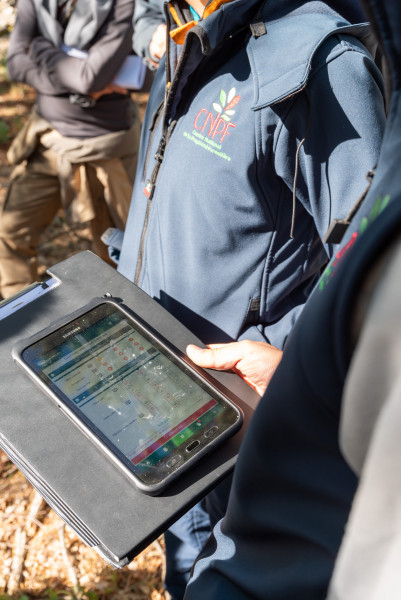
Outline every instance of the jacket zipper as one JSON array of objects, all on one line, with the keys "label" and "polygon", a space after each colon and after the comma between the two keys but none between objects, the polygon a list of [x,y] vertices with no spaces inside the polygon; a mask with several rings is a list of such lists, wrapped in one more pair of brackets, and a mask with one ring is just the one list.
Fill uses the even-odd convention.
[{"label": "jacket zipper", "polygon": [[155,188],[156,182],[161,164],[162,163],[166,146],[166,139],[164,135],[162,135],[155,157],[156,162],[151,175],[150,179],[146,184],[146,188],[148,196],[145,217],[141,236],[134,282],[135,284],[139,285],[139,281],[142,268],[144,251],[145,240],[147,231],[151,206]]},{"label": "jacket zipper", "polygon": [[158,125],[161,117],[163,113],[164,99],[155,111],[152,117],[151,124],[149,128],[150,132],[151,132],[149,137],[147,150],[145,159],[144,164],[143,173],[142,175],[144,180],[146,175],[150,154],[151,147],[154,135],[157,130]]},{"label": "jacket zipper", "polygon": [[[164,158],[167,145],[175,128],[177,121],[173,120],[168,126],[169,110],[171,107],[172,101],[180,76],[183,66],[185,58],[189,51],[187,49],[190,44],[188,39],[185,48],[179,58],[171,85],[167,82],[164,105],[164,116],[162,130],[162,135],[155,156],[155,165],[152,171],[150,178],[146,183],[146,189],[148,197],[144,223],[142,231],[135,274],[134,283],[138,285],[141,273],[143,262],[145,242],[149,221],[151,207],[160,168]],[[167,48],[166,57],[166,71],[167,77],[170,71],[169,56],[169,48]],[[148,153],[150,153],[151,139],[149,139]],[[161,110],[160,116],[163,114]]]}]

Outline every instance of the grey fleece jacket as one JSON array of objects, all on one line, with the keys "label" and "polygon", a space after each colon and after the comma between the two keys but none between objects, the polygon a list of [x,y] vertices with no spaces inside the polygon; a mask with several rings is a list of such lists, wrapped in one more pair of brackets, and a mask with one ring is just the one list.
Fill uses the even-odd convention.
[{"label": "grey fleece jacket", "polygon": [[93,106],[87,107],[71,102],[74,95],[83,96],[103,89],[111,82],[125,58],[131,52],[132,22],[134,0],[114,0],[108,17],[85,49],[89,56],[85,59],[71,57],[45,37],[40,28],[33,0],[19,0],[16,24],[11,35],[7,59],[7,66],[10,78],[30,85],[37,90],[37,109],[40,115],[51,123],[54,128],[67,137],[88,138],[130,128],[133,118],[130,96],[115,93],[102,96]]}]

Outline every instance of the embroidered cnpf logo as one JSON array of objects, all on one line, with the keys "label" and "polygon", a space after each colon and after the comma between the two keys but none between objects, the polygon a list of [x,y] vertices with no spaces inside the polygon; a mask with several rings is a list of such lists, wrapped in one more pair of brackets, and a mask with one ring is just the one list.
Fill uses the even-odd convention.
[{"label": "embroidered cnpf logo", "polygon": [[238,104],[241,96],[236,94],[235,86],[229,90],[228,94],[223,90],[220,91],[219,102],[213,102],[212,106],[215,112],[208,111],[205,107],[201,109],[196,116],[194,122],[194,129],[200,132],[207,137],[216,141],[221,144],[226,136],[230,135],[230,129],[237,127],[231,120],[235,113],[234,107]]},{"label": "embroidered cnpf logo", "polygon": [[240,100],[240,95],[236,94],[235,86],[229,90],[228,94],[223,90],[220,91],[219,102],[213,102],[212,106],[213,112],[203,107],[196,115],[193,124],[193,128],[191,132],[187,131],[183,132],[184,137],[201,148],[218,157],[227,161],[231,161],[231,156],[227,155],[222,149],[222,142],[236,126],[231,120],[236,111],[234,108]]}]

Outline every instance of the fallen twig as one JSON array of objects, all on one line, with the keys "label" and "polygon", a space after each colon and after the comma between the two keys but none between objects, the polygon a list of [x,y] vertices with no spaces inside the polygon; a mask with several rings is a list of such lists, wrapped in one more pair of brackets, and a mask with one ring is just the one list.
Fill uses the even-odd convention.
[{"label": "fallen twig", "polygon": [[[14,594],[19,588],[26,552],[26,544],[28,532],[31,537],[37,529],[33,525],[44,502],[42,498],[36,490],[35,490],[33,499],[31,503],[29,511],[25,521],[25,528],[19,527],[15,530],[13,553],[11,568],[7,586],[7,590],[10,595]],[[27,527],[29,527],[29,532],[27,531]]]},{"label": "fallen twig", "polygon": [[14,542],[13,555],[9,579],[8,578],[7,590],[10,595],[13,595],[19,588],[20,581],[22,572],[25,554],[26,536],[26,532],[23,528],[19,527],[15,532]]},{"label": "fallen twig", "polygon": [[32,536],[36,530],[36,526],[41,526],[40,522],[36,519],[42,507],[45,503],[44,499],[43,499],[39,493],[35,490],[33,499],[31,503],[30,508],[26,520],[29,527],[28,535]]},{"label": "fallen twig", "polygon": [[65,524],[62,522],[58,530],[59,537],[61,549],[62,557],[67,570],[69,578],[71,582],[74,593],[78,596],[79,590],[79,583],[77,575],[74,567],[70,559],[70,557],[66,547],[65,540]]}]

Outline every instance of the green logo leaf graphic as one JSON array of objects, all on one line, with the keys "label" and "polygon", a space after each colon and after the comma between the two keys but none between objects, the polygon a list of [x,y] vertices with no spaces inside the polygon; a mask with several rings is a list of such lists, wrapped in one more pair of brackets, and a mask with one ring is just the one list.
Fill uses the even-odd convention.
[{"label": "green logo leaf graphic", "polygon": [[221,90],[219,99],[222,106],[224,107],[226,103],[226,92],[225,94],[224,90]]}]

